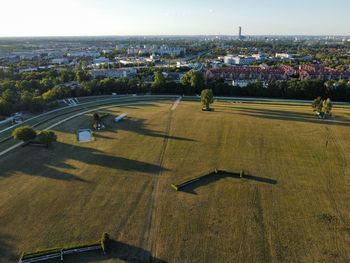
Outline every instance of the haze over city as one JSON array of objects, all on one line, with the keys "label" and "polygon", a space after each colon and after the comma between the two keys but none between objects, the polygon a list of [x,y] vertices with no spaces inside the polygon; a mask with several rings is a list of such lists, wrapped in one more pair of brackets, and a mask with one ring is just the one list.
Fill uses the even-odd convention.
[{"label": "haze over city", "polygon": [[323,0],[310,0],[306,1],[298,0],[286,3],[285,1],[273,0],[262,1],[256,0],[246,1],[228,0],[208,1],[180,0],[176,1],[164,0],[141,1],[137,0],[124,1],[120,0],[59,0],[1,0],[0,4],[2,12],[0,19],[0,37],[11,36],[70,36],[131,35],[229,35],[236,34],[236,28],[241,24],[244,28],[244,34],[253,35],[350,35],[348,10],[350,9],[350,2],[346,0],[327,1]]}]

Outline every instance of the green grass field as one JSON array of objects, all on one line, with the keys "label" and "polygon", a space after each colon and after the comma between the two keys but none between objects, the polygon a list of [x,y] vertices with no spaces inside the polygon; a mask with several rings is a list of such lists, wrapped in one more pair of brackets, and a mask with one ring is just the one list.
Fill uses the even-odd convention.
[{"label": "green grass field", "polygon": [[[91,125],[91,113],[80,116],[54,128],[60,140],[50,149],[26,147],[16,149],[0,159],[0,262],[16,262],[21,252],[72,244],[95,242],[103,232],[108,232],[114,240],[111,253],[106,256],[95,252],[69,257],[66,262],[145,262],[150,254],[158,262],[348,262],[350,255],[350,180],[348,163],[350,159],[350,108],[334,108],[335,119],[318,121],[313,115],[310,106],[220,102],[214,103],[215,112],[201,112],[199,103],[182,101],[174,111],[170,102],[145,102],[141,105],[126,105],[102,110],[114,114],[128,112],[129,119],[114,125],[110,119],[107,130],[95,134],[96,141],[82,144],[76,142],[76,130]],[[246,179],[224,178],[210,178],[187,187],[178,193],[169,185],[211,172],[215,169],[232,171],[247,170],[252,176]]]}]

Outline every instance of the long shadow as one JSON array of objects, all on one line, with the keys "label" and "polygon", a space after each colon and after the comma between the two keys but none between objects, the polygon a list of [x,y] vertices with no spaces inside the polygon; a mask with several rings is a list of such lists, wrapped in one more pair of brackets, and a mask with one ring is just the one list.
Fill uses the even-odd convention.
[{"label": "long shadow", "polygon": [[[28,175],[44,177],[57,180],[69,181],[88,182],[86,180],[65,171],[59,171],[60,168],[72,169],[76,169],[76,168],[66,163],[69,160],[75,160],[86,164],[111,168],[117,170],[133,171],[151,174],[158,173],[161,168],[167,170],[166,168],[163,168],[158,165],[140,161],[128,159],[123,157],[109,155],[94,148],[83,147],[76,145],[72,145],[58,142],[52,145],[53,149],[35,148],[35,153],[32,148],[22,148],[17,152],[15,152],[6,158],[0,160],[0,177],[8,177],[20,172]],[[90,171],[86,171],[87,175]]]},{"label": "long shadow", "polygon": [[274,179],[267,178],[261,177],[250,175],[245,175],[243,179],[248,180],[250,180],[263,183],[274,185],[276,185],[278,181]]},{"label": "long shadow", "polygon": [[[13,239],[11,236],[7,235],[0,234],[0,262],[16,262],[14,261],[18,260],[18,256],[13,253],[14,248],[9,244],[9,241]],[[2,261],[3,260],[5,261]]]},{"label": "long shadow", "polygon": [[[153,137],[161,138],[165,138],[171,140],[185,141],[194,142],[195,140],[194,139],[175,136],[171,136],[161,131],[155,131],[147,128],[145,123],[146,119],[139,118],[129,117],[120,122],[116,123],[113,121],[114,117],[109,117],[108,119],[104,120],[106,127],[105,131],[114,132],[119,131],[117,130],[122,130],[135,133],[142,135]],[[101,135],[101,132],[96,132],[95,138],[102,138],[111,139],[106,136],[102,135]],[[85,115],[89,118],[92,118],[91,115],[87,114]],[[117,113],[111,113],[113,115]]]},{"label": "long shadow", "polygon": [[270,119],[288,121],[299,122],[319,124],[329,125],[333,125],[350,126],[350,121],[344,120],[344,118],[332,119],[317,119],[316,115],[311,114],[307,114],[287,111],[283,111],[266,109],[262,110],[263,109],[248,108],[250,109],[244,108],[237,108],[238,111],[243,112],[240,114],[247,116],[266,119]]},{"label": "long shadow", "polygon": [[182,187],[179,191],[184,192],[191,194],[197,195],[196,189],[206,186],[219,181],[220,180],[228,178],[238,179],[244,181],[246,180],[275,185],[279,182],[278,181],[274,179],[267,178],[250,175],[246,175],[245,174],[243,178],[240,177],[239,173],[234,173],[222,171],[218,173],[211,173],[202,177],[202,179]]},{"label": "long shadow", "polygon": [[101,132],[95,132],[94,135],[95,138],[100,139],[112,139],[114,138],[101,134]]},{"label": "long shadow", "polygon": [[126,120],[117,124],[112,125],[113,129],[116,130],[122,130],[136,133],[147,136],[161,138],[165,138],[170,140],[187,141],[192,142],[196,141],[194,139],[175,136],[171,136],[167,134],[163,133],[165,132],[156,131],[146,128],[145,119],[135,118],[127,118]]},{"label": "long shadow", "polygon": [[122,242],[111,240],[110,251],[105,256],[100,252],[92,252],[84,253],[80,255],[71,255],[65,257],[64,261],[69,263],[78,262],[96,262],[110,260],[114,260],[118,259],[125,262],[142,263],[167,263],[167,261],[154,257],[151,252],[146,250],[142,248],[127,244]]}]

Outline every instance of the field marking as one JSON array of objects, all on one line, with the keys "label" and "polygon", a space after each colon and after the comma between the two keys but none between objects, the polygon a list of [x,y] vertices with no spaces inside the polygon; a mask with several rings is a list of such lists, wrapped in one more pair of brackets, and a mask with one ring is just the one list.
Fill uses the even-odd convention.
[{"label": "field marking", "polygon": [[182,96],[180,96],[174,103],[171,109],[173,112],[175,110],[181,101],[182,100]]},{"label": "field marking", "polygon": [[[85,105],[97,103],[97,101],[89,101],[91,102],[86,102],[71,106],[67,106],[46,112],[28,119],[18,124],[13,125],[7,128],[0,130],[0,134],[12,129],[20,126],[27,123],[27,122],[32,121],[38,118],[46,116],[56,112],[63,111],[67,109],[74,108],[78,108],[81,106],[85,106]],[[116,100],[124,99],[126,97],[130,97],[128,96],[119,96],[117,97],[99,100],[98,102],[105,102],[109,101]]]},{"label": "field marking", "polygon": [[173,109],[175,104],[178,105],[182,97],[180,97],[175,102],[168,114],[168,118],[164,134],[163,142],[159,158],[158,164],[160,168],[157,176],[153,178],[152,186],[152,190],[150,202],[150,207],[148,213],[143,235],[143,244],[144,249],[149,251],[144,253],[144,259],[147,258],[146,261],[151,261],[151,258],[146,257],[157,257],[157,245],[154,241],[153,237],[154,237],[157,230],[154,226],[156,226],[155,222],[156,220],[156,216],[155,214],[157,210],[157,197],[159,192],[160,186],[160,182],[159,178],[160,178],[163,172],[164,168],[163,166],[165,153],[168,145],[169,137],[170,130],[172,121]]},{"label": "field marking", "polygon": [[[101,107],[97,106],[98,107],[82,112],[78,113],[62,120],[42,130],[46,131],[56,127],[70,120],[80,116],[97,110],[110,108],[117,107],[132,105],[136,105],[146,103],[144,102],[149,100],[144,100],[142,101],[118,104],[105,106]],[[1,157],[11,151],[23,145],[25,143],[21,142],[17,144],[12,146],[9,148],[1,152],[0,153],[0,157]]]},{"label": "field marking", "polygon": [[19,143],[18,143],[1,152],[0,153],[0,157],[17,148],[23,145],[25,143],[21,142]]}]

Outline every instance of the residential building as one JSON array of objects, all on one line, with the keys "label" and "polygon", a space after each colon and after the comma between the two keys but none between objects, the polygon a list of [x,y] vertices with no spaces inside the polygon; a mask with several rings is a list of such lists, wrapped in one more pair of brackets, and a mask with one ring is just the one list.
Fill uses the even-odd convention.
[{"label": "residential building", "polygon": [[255,62],[256,62],[256,58],[252,57],[244,56],[238,56],[228,55],[224,57],[224,63],[228,65],[250,65]]},{"label": "residential building", "polygon": [[291,72],[290,68],[286,67],[273,68],[263,67],[251,67],[253,66],[245,67],[235,66],[231,67],[216,69],[211,69],[207,70],[205,74],[207,78],[214,79],[224,79],[224,81],[230,84],[245,85],[252,82],[260,81],[266,83],[276,80],[286,80],[290,77]]},{"label": "residential building", "polygon": [[293,59],[295,55],[294,54],[284,53],[276,53],[275,56],[276,58],[285,59]]},{"label": "residential building", "polygon": [[125,69],[94,69],[90,71],[90,72],[94,79],[95,78],[100,77],[119,78],[123,78],[134,77],[137,73],[137,69],[133,68],[127,68]]},{"label": "residential building", "polygon": [[320,65],[316,64],[304,64],[299,67],[299,75],[300,79],[306,79],[333,80],[350,80],[350,73],[346,71],[338,70]]}]

